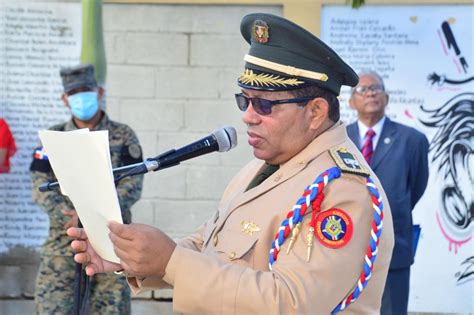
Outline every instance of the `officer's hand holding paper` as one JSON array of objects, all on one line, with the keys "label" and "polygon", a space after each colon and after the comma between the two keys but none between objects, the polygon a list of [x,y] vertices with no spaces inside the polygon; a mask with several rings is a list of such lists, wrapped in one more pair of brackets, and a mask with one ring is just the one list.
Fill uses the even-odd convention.
[{"label": "officer's hand holding paper", "polygon": [[38,132],[52,167],[60,185],[62,193],[68,196],[73,204],[88,236],[90,242],[94,249],[102,258],[115,263],[120,263],[120,259],[115,254],[112,243],[109,238],[109,230],[107,226],[108,221],[122,222],[121,212],[115,187],[109,151],[108,131],[96,131],[90,132],[86,130],[71,132],[64,132],[46,130]]}]

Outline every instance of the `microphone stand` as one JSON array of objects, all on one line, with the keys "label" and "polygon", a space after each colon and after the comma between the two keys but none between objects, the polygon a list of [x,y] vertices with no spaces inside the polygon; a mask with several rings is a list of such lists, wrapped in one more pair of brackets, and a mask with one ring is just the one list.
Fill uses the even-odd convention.
[{"label": "microphone stand", "polygon": [[[153,158],[149,158],[142,162],[134,164],[127,165],[113,169],[114,181],[116,185],[123,178],[135,175],[144,174],[151,170],[156,171],[164,169],[179,164],[179,162],[171,164],[160,165],[159,160],[169,155],[173,154],[177,150],[172,149],[157,156]],[[41,192],[53,191],[59,188],[59,182],[46,182],[39,186],[38,189]]]}]

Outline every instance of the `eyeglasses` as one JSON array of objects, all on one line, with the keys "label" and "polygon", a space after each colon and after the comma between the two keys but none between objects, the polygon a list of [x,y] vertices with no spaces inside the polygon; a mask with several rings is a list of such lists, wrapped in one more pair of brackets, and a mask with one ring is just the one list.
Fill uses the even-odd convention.
[{"label": "eyeglasses", "polygon": [[248,97],[241,93],[235,94],[235,98],[239,109],[244,112],[246,111],[251,100],[253,108],[259,115],[270,115],[272,112],[272,108],[274,105],[278,105],[290,103],[301,103],[306,102],[315,98],[314,96],[305,97],[289,99],[279,100],[269,100],[260,98],[256,98]]},{"label": "eyeglasses", "polygon": [[369,86],[358,86],[354,88],[354,92],[360,95],[364,95],[366,92],[370,91],[376,94],[378,94],[384,92],[384,87],[381,85],[371,85]]}]

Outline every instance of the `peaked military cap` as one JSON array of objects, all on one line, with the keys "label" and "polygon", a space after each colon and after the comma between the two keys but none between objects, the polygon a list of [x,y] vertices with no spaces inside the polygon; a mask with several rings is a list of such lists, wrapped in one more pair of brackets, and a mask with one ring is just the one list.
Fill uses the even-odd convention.
[{"label": "peaked military cap", "polygon": [[74,89],[84,87],[89,88],[93,88],[97,87],[97,82],[95,78],[94,69],[93,65],[89,64],[81,64],[73,67],[61,68],[60,72],[65,94],[71,91]]},{"label": "peaked military cap", "polygon": [[276,91],[298,89],[315,85],[339,95],[341,85],[355,86],[358,82],[358,76],[351,67],[347,64],[326,44],[308,31],[288,20],[274,15],[262,13],[253,13],[245,16],[241,23],[241,33],[250,46],[249,53],[243,58],[246,62],[244,72],[238,79],[239,86],[250,89]]}]

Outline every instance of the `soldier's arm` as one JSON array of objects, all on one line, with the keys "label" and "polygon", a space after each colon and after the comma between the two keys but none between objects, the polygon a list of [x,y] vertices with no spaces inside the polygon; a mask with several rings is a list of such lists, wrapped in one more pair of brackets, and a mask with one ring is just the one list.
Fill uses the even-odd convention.
[{"label": "soldier's arm", "polygon": [[64,224],[70,219],[61,212],[64,210],[74,210],[72,205],[68,200],[68,198],[62,195],[59,190],[44,192],[40,192],[38,189],[41,185],[47,182],[53,182],[57,180],[52,171],[49,161],[45,160],[40,160],[34,159],[30,167],[30,175],[32,183],[32,195],[33,201],[39,205],[50,217],[56,220],[50,220],[60,224]]},{"label": "soldier's arm", "polygon": [[143,175],[138,175],[126,178],[121,180],[117,186],[117,193],[121,209],[122,209],[122,216],[126,210],[127,211],[140,199],[143,183]]},{"label": "soldier's arm", "polygon": [[[136,202],[140,199],[143,186],[143,175],[134,175],[136,176],[127,177],[119,181],[117,185],[117,193],[121,209],[122,209],[122,215],[126,222],[127,213]],[[129,127],[125,133],[125,137],[124,146],[121,153],[121,166],[138,163],[143,161],[142,151],[136,134]]]}]

